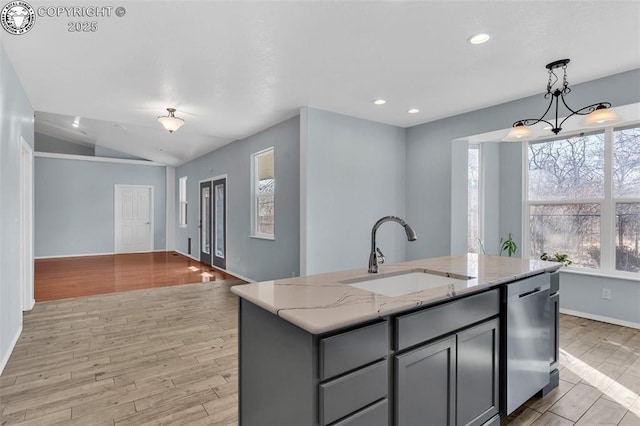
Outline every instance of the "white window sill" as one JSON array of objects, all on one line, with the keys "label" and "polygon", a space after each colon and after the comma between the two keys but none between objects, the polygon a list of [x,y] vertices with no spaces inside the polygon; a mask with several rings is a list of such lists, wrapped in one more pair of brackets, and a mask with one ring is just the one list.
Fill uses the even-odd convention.
[{"label": "white window sill", "polygon": [[249,235],[249,238],[266,240],[275,241],[275,237],[274,236],[262,235]]},{"label": "white window sill", "polygon": [[631,272],[617,271],[616,272],[610,271],[592,270],[581,268],[561,267],[560,272],[579,275],[583,275],[615,279],[624,280],[636,281],[640,281],[640,274],[635,273]]}]

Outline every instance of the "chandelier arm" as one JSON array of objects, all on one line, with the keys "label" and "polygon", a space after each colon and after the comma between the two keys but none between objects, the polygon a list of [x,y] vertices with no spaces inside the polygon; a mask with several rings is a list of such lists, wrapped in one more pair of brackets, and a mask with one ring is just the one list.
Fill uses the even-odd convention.
[{"label": "chandelier arm", "polygon": [[544,120],[545,115],[546,116],[550,109],[553,103],[553,100],[555,96],[552,96],[550,101],[546,109],[539,119],[527,119],[519,120],[514,123],[512,127],[516,127],[516,124],[521,123],[525,125],[526,126],[531,126],[541,122],[547,123],[549,125],[554,126],[548,121]]},{"label": "chandelier arm", "polygon": [[518,124],[520,123],[526,126],[531,126],[541,122],[551,126],[553,127],[553,124],[550,122],[541,118],[537,118],[539,119],[525,119],[519,120],[514,123],[512,127],[514,127]]},{"label": "chandelier arm", "polygon": [[577,110],[578,111],[573,111],[574,114],[581,115],[587,115],[591,113],[596,110],[599,106],[602,106],[606,108],[610,108],[611,107],[611,103],[607,102],[600,102],[590,105],[586,106]]},{"label": "chandelier arm", "polygon": [[582,116],[588,115],[597,109],[601,105],[607,108],[611,108],[611,103],[607,102],[601,102],[589,105],[576,110],[571,109],[566,103],[563,96],[561,96],[563,103],[568,110],[572,113],[563,119],[558,127],[562,128],[561,127],[564,122],[571,117],[575,115],[584,115]]},{"label": "chandelier arm", "polygon": [[[565,118],[565,120],[573,115],[578,114],[580,114],[578,112],[569,107],[564,98],[564,93],[562,92],[560,92],[560,97],[566,109],[570,111],[571,113],[570,115]],[[585,107],[578,110],[579,111],[589,107]]]}]

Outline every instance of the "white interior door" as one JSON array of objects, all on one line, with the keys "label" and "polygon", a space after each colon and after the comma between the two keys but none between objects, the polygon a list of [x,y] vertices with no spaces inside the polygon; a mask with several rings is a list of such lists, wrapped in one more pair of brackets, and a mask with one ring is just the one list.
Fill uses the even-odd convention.
[{"label": "white interior door", "polygon": [[115,185],[115,253],[145,252],[152,251],[153,247],[153,187],[147,186],[121,185]]}]

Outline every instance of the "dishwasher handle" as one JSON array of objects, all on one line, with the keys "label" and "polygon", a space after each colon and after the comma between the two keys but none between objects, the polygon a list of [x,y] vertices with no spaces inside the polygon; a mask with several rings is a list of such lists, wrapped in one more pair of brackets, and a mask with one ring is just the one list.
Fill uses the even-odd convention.
[{"label": "dishwasher handle", "polygon": [[536,288],[530,291],[518,295],[518,298],[521,299],[532,295],[540,292],[543,289],[540,287],[536,287]]}]

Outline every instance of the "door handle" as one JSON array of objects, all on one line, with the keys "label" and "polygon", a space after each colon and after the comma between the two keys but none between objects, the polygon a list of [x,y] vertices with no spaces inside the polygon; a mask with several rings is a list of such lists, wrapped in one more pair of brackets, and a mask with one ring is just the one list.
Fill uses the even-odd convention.
[{"label": "door handle", "polygon": [[147,225],[151,224],[149,223],[151,222],[146,222]]},{"label": "door handle", "polygon": [[540,289],[542,288],[538,287],[532,290],[519,295],[518,298],[523,298],[539,292],[542,290]]}]

